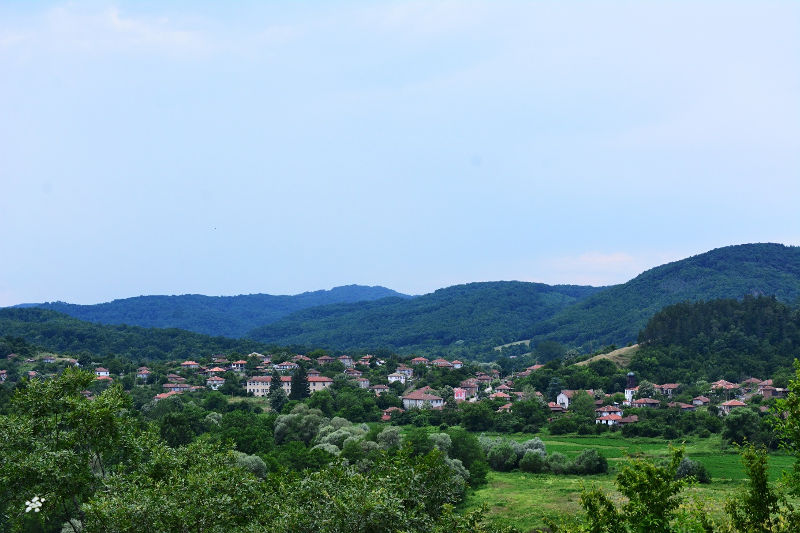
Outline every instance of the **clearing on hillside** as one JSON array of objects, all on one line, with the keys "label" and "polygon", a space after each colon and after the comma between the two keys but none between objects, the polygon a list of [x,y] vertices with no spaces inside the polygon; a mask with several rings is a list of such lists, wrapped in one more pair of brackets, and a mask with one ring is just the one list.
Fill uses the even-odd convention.
[{"label": "clearing on hillside", "polygon": [[587,365],[592,362],[603,359],[609,359],[619,367],[624,368],[630,363],[634,354],[639,348],[638,343],[627,347],[620,348],[605,354],[601,354],[575,364],[580,365]]}]

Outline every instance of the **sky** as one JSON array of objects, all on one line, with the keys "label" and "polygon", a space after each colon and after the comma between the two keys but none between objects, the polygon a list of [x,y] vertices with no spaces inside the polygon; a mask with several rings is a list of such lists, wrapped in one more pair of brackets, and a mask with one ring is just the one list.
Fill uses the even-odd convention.
[{"label": "sky", "polygon": [[800,243],[800,3],[794,1],[592,2],[454,1],[310,2],[2,2],[0,13],[0,306],[56,300],[87,304],[146,294],[291,294],[349,284],[382,285],[412,295],[459,283],[501,280],[603,285],[625,282],[648,268],[726,245],[754,242]]}]

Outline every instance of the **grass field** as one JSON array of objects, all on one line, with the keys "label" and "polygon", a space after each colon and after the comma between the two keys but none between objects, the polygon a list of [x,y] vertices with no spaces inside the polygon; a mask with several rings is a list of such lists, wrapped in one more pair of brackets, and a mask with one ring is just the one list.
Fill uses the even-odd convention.
[{"label": "grass field", "polygon": [[[655,458],[666,458],[669,454],[668,442],[656,439],[625,439],[619,434],[604,436],[560,436],[538,435],[546,444],[548,453],[557,451],[572,458],[586,448],[595,448],[609,460],[611,472],[605,475],[587,476],[558,476],[517,472],[490,472],[487,485],[469,494],[466,504],[467,509],[479,508],[483,503],[488,506],[490,520],[497,525],[512,525],[523,531],[531,531],[545,525],[545,519],[582,512],[578,501],[582,488],[593,484],[621,499],[614,486],[615,469],[629,455],[642,455]],[[694,486],[686,491],[689,500],[698,499],[714,514],[721,512],[725,500],[744,484],[745,477],[739,456],[734,448],[723,449],[718,436],[713,438],[688,440],[684,444],[687,456],[704,464],[712,477],[712,484]],[[776,481],[781,475],[782,471],[791,468],[794,458],[781,454],[775,454],[770,456],[770,478]],[[526,440],[534,436],[529,434],[511,436],[519,440]]]}]

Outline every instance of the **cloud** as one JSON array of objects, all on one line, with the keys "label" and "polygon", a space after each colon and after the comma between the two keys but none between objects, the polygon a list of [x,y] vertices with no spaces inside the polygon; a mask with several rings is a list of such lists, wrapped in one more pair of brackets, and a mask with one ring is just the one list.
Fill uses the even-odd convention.
[{"label": "cloud", "polygon": [[542,280],[547,283],[560,283],[593,285],[597,286],[618,284],[626,282],[649,269],[686,256],[681,254],[670,254],[662,252],[635,255],[625,252],[610,252],[588,251],[580,254],[549,258],[542,261],[541,272],[546,274],[550,279]]}]

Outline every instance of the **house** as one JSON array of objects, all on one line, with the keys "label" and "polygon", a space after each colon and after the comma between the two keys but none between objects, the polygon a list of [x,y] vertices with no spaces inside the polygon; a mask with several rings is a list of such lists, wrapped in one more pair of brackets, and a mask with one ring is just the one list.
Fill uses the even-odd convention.
[{"label": "house", "polygon": [[307,362],[311,362],[313,360],[312,359],[304,355],[299,354],[292,357],[291,360],[295,362],[303,361]]},{"label": "house", "polygon": [[229,362],[227,358],[223,356],[218,356],[220,357],[213,357],[212,362],[218,364],[228,364]]},{"label": "house", "polygon": [[352,358],[351,357],[346,355],[342,355],[337,358],[339,362],[340,362],[347,368],[352,367],[354,366],[354,362]]},{"label": "house", "polygon": [[392,415],[396,413],[400,413],[404,412],[404,409],[397,407],[393,406],[383,410],[381,420],[383,421],[387,421],[391,420]]},{"label": "house", "polygon": [[369,388],[370,384],[370,383],[368,379],[363,377],[360,377],[355,380],[360,388],[364,388],[365,389]]},{"label": "house", "polygon": [[650,398],[640,398],[631,402],[631,406],[637,408],[659,408],[661,403],[657,400]]},{"label": "house", "polygon": [[544,367],[544,365],[540,364],[536,364],[527,368],[528,371],[533,372],[538,370]]},{"label": "house", "polygon": [[254,376],[246,379],[245,389],[248,394],[253,394],[253,396],[266,396],[269,392],[269,388],[271,380],[271,376]]},{"label": "house", "polygon": [[227,372],[224,368],[217,366],[213,367],[208,370],[208,373],[213,375],[215,374]]},{"label": "house", "polygon": [[166,377],[169,382],[179,383],[183,383],[186,382],[186,378],[184,378],[175,374],[168,374]]},{"label": "house", "polygon": [[323,365],[334,362],[335,360],[334,358],[326,355],[324,355],[317,358],[317,362],[319,365]]},{"label": "house", "polygon": [[559,404],[555,402],[550,402],[549,401],[548,406],[551,412],[556,413],[561,413],[565,412],[565,409]]},{"label": "house", "polygon": [[[247,378],[245,385],[245,389],[247,393],[251,393],[255,396],[264,396],[268,394],[271,385],[272,377],[270,376],[255,376]],[[291,392],[291,386],[292,376],[281,376],[281,385],[287,395]]]},{"label": "house", "polygon": [[637,386],[631,386],[624,389],[625,400],[624,405],[630,405],[634,397],[638,392],[639,387]]},{"label": "house", "polygon": [[729,414],[732,409],[739,407],[746,407],[747,404],[738,400],[729,400],[719,405],[719,412],[725,415]]},{"label": "house", "polygon": [[512,397],[511,396],[503,392],[496,392],[490,395],[489,394],[489,398],[493,400],[508,400]]},{"label": "house", "polygon": [[[33,379],[37,377],[38,373],[32,370],[27,372],[27,376],[29,379]],[[109,376],[97,376],[96,378],[97,380],[101,380],[112,381],[112,378]]]},{"label": "house", "polygon": [[157,401],[168,398],[175,395],[180,394],[180,392],[177,392],[172,391],[168,392],[162,393],[155,395],[154,400]]},{"label": "house", "polygon": [[361,365],[369,366],[371,362],[374,357],[371,355],[364,355],[359,359],[358,364]]},{"label": "house", "polygon": [[693,398],[692,403],[693,405],[698,406],[704,406],[709,404],[710,403],[710,399],[704,396],[700,396]]},{"label": "house", "polygon": [[293,371],[299,367],[297,363],[290,361],[286,361],[274,365],[275,369],[281,372]]},{"label": "house", "polygon": [[389,391],[390,390],[388,386],[383,384],[377,384],[379,385],[374,385],[370,387],[370,391],[371,390],[378,396]]},{"label": "house", "polygon": [[310,392],[312,393],[329,388],[333,384],[334,380],[328,377],[317,375],[314,376],[308,375],[307,379],[309,386]]},{"label": "house", "polygon": [[496,387],[496,389],[494,390],[507,393],[513,389],[506,384],[501,384],[500,386]]},{"label": "house", "polygon": [[180,366],[184,369],[198,369],[200,364],[196,362],[191,360],[187,360],[187,361],[182,362]]},{"label": "house", "polygon": [[149,367],[141,367],[137,369],[137,372],[136,377],[141,380],[147,382],[151,373],[148,368]]},{"label": "house", "polygon": [[605,407],[596,408],[595,411],[598,418],[603,416],[610,415],[618,415],[621,419],[623,412],[621,408],[614,406],[603,406]]},{"label": "house", "polygon": [[190,385],[183,383],[166,383],[162,385],[164,389],[169,392],[176,392],[181,393],[185,391],[190,389]]},{"label": "house", "polygon": [[387,378],[389,382],[389,383],[400,382],[401,384],[405,384],[406,378],[404,374],[396,372],[388,375]]},{"label": "house", "polygon": [[676,407],[682,410],[683,411],[694,411],[697,407],[693,404],[688,404],[681,402],[670,402],[666,405],[669,407]]},{"label": "house", "polygon": [[225,379],[215,376],[213,376],[207,379],[206,383],[209,388],[213,390],[218,390],[225,383]]},{"label": "house", "polygon": [[459,387],[453,389],[454,398],[456,402],[461,402],[466,401],[467,396],[466,395],[467,391],[463,388]]},{"label": "house", "polygon": [[433,366],[439,368],[451,368],[454,366],[450,362],[442,358],[438,358],[431,361],[431,366]]},{"label": "house", "polygon": [[238,372],[244,372],[247,364],[247,361],[243,360],[234,361],[231,365],[233,371]]},{"label": "house", "polygon": [[411,378],[413,375],[413,370],[412,368],[402,364],[401,364],[396,367],[396,372],[405,375],[407,378]]},{"label": "house", "polygon": [[421,364],[426,365],[430,362],[427,358],[423,357],[415,357],[417,358],[413,358],[410,362],[412,365],[416,365]]},{"label": "house", "polygon": [[726,391],[738,389],[740,385],[729,382],[725,380],[719,380],[711,384],[711,390],[724,390]]},{"label": "house", "polygon": [[745,380],[741,383],[741,386],[746,389],[751,390],[758,387],[758,385],[764,381],[759,379],[759,378],[752,377]]},{"label": "house", "polygon": [[[569,404],[574,395],[574,394],[578,392],[577,390],[562,390],[560,394],[556,397],[556,403],[562,406],[565,410],[569,410]],[[594,395],[594,390],[586,390],[585,392],[590,396]]]},{"label": "house", "polygon": [[513,403],[507,403],[498,408],[496,412],[511,412],[512,404]]},{"label": "house", "polygon": [[95,370],[95,375],[98,377],[106,377],[110,376],[110,371],[107,369],[103,367],[97,367]]},{"label": "house", "polygon": [[666,383],[668,384],[659,385],[653,384],[655,392],[665,396],[671,397],[675,391],[679,388],[680,385],[675,383]]},{"label": "house", "polygon": [[624,417],[617,422],[621,425],[627,424],[634,423],[638,422],[638,415],[630,415],[626,417]]},{"label": "house", "polygon": [[407,395],[402,396],[402,399],[405,409],[418,408],[422,408],[428,405],[434,409],[442,408],[444,401],[441,397],[431,394],[427,391],[428,387],[425,388],[413,391]]},{"label": "house", "polygon": [[353,368],[346,368],[344,372],[345,375],[350,378],[358,378],[362,376],[362,372]]},{"label": "house", "polygon": [[601,424],[611,426],[618,425],[623,418],[621,415],[615,414],[606,414],[601,416],[596,419],[596,424]]},{"label": "house", "polygon": [[54,363],[55,361],[55,357],[51,355],[46,355],[42,357],[41,361],[44,363]]},{"label": "house", "polygon": [[476,396],[478,391],[478,383],[477,379],[473,378],[468,379],[463,381],[459,384],[459,387],[465,390],[466,397],[470,398]]},{"label": "house", "polygon": [[7,370],[0,370],[0,382],[5,382],[7,379]]},{"label": "house", "polygon": [[321,375],[321,372],[318,370],[312,368],[307,371],[307,376],[311,377],[312,376],[317,376]]},{"label": "house", "polygon": [[458,360],[454,360],[453,362],[452,360],[452,367],[455,369],[459,369],[463,367],[463,362],[462,362]]},{"label": "house", "polygon": [[760,391],[762,395],[765,399],[778,398],[783,398],[786,396],[787,390],[783,388],[778,388],[771,386],[762,386]]}]

